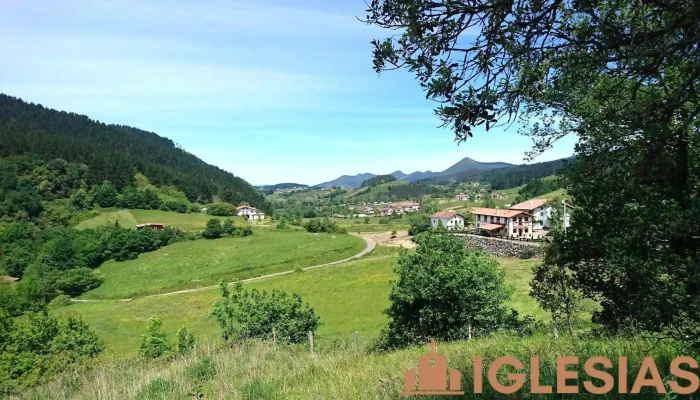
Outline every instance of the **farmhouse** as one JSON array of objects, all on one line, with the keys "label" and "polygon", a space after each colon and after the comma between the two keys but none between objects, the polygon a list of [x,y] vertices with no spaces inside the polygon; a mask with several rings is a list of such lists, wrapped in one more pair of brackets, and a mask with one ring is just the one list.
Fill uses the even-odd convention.
[{"label": "farmhouse", "polygon": [[532,221],[532,216],[526,212],[518,210],[512,210],[485,208],[473,208],[472,211],[475,217],[475,223],[477,232],[485,234],[496,235],[502,235],[514,238],[540,238],[540,232],[533,232]]},{"label": "farmhouse", "polygon": [[255,220],[262,220],[265,218],[265,214],[254,207],[248,206],[238,206],[237,209],[237,216],[243,216],[248,219]]},{"label": "farmhouse", "polygon": [[139,230],[146,228],[149,228],[154,230],[158,230],[163,229],[164,225],[161,223],[142,223],[144,224],[139,224],[135,225],[136,229]]},{"label": "farmhouse", "polygon": [[497,193],[492,193],[491,196],[491,198],[496,199],[505,199],[506,197],[506,195],[505,194]]},{"label": "farmhouse", "polygon": [[468,194],[460,193],[454,197],[455,200],[460,201],[468,201],[470,200],[470,196]]},{"label": "farmhouse", "polygon": [[[510,209],[515,210],[524,211],[532,215],[535,221],[533,228],[535,231],[551,229],[552,219],[553,207],[549,199],[533,199],[511,206]],[[564,223],[564,227],[569,227],[570,219],[570,213],[567,211]],[[567,207],[570,211],[571,207],[567,205]],[[559,218],[563,218],[563,216],[559,216]]]},{"label": "farmhouse", "polygon": [[436,229],[440,224],[448,230],[463,229],[465,226],[465,218],[460,214],[455,212],[447,211],[441,211],[431,215],[431,228]]}]

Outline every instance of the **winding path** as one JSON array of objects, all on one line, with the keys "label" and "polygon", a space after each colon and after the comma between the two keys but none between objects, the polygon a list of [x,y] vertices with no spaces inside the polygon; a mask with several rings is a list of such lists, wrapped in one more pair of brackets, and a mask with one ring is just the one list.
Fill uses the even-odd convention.
[{"label": "winding path", "polygon": [[[301,270],[306,271],[331,266],[343,263],[357,259],[369,253],[375,248],[376,244],[373,240],[363,237],[367,247],[359,253],[348,258],[328,263],[301,268]],[[199,288],[176,291],[139,297],[139,299],[174,295],[215,289],[219,287],[219,284]],[[269,278],[287,275],[294,273],[296,270],[289,270],[260,276],[227,283],[227,285],[232,285],[238,282],[246,283]],[[75,299],[71,298],[71,302],[81,303],[104,302],[127,302],[133,299],[96,300],[84,299]]]}]

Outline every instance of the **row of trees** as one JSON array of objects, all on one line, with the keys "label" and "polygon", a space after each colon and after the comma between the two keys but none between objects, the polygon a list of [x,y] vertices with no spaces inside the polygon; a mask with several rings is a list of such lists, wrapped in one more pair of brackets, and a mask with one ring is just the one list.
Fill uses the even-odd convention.
[{"label": "row of trees", "polygon": [[104,262],[111,259],[122,261],[136,258],[139,254],[152,251],[177,241],[195,238],[175,228],[167,228],[160,230],[142,229],[144,230],[124,229],[117,226],[107,226],[96,229],[79,230],[62,227],[40,230],[33,224],[25,222],[12,222],[0,228],[0,245],[2,252],[0,263],[4,272],[21,280],[14,285],[0,285],[0,308],[10,315],[19,315],[26,310],[35,309],[62,294],[77,296],[100,285],[100,280],[92,271]]}]

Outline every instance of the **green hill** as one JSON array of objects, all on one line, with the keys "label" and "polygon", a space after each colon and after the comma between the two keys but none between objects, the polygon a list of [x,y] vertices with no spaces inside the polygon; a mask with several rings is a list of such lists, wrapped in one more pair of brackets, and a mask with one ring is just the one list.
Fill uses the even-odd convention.
[{"label": "green hill", "polygon": [[33,154],[45,160],[59,159],[87,165],[86,183],[94,186],[105,180],[111,181],[118,190],[135,184],[135,173],[142,173],[156,186],[172,185],[184,192],[190,201],[204,203],[210,202],[216,198],[236,204],[245,201],[258,208],[267,209],[263,194],[246,181],[217,167],[210,165],[184,150],[171,140],[133,127],[103,124],[83,115],[53,110],[0,93],[0,157],[28,154]]}]

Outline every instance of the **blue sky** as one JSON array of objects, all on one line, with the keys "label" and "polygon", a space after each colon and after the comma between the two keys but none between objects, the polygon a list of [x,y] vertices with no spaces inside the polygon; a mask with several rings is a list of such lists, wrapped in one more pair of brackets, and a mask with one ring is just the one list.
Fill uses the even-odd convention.
[{"label": "blue sky", "polygon": [[[85,114],[102,122],[129,125],[167,136],[202,159],[257,184],[288,182],[315,184],[343,175],[365,172],[388,173],[400,169],[407,173],[417,170],[443,170],[466,156],[479,161],[523,162],[523,153],[531,147],[530,139],[518,135],[515,127],[478,132],[472,140],[457,146],[450,131],[438,127],[439,121],[431,114],[435,103],[427,101],[412,75],[403,70],[377,75],[372,69],[370,39],[387,36],[385,32],[357,21],[366,8],[363,0],[303,1],[240,1],[202,2],[82,0],[41,1],[0,0],[0,78],[0,91],[52,108]],[[567,138],[535,161],[545,161],[572,155],[575,138]]]}]

